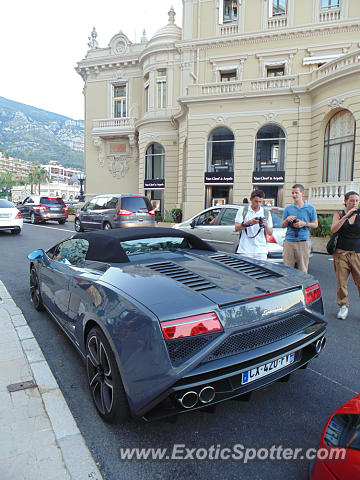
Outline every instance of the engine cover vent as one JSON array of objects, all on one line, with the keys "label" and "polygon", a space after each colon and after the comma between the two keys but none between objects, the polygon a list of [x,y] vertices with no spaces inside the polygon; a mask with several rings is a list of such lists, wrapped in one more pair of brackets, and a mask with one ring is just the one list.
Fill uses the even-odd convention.
[{"label": "engine cover vent", "polygon": [[249,276],[256,279],[262,279],[277,278],[282,276],[260,265],[255,264],[244,260],[239,258],[235,258],[232,256],[224,254],[218,254],[208,257],[215,261],[223,264]]},{"label": "engine cover vent", "polygon": [[183,267],[171,262],[160,262],[162,263],[149,264],[145,266],[152,270],[167,276],[183,284],[184,285],[197,291],[205,290],[218,287],[217,285]]}]

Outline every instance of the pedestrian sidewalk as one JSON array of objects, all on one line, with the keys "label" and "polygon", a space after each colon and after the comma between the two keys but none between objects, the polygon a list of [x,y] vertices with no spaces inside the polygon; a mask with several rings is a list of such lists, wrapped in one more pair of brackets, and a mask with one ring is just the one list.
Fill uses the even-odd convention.
[{"label": "pedestrian sidewalk", "polygon": [[92,457],[36,340],[21,311],[16,305],[0,280],[0,476],[1,480],[102,480],[102,477]]}]

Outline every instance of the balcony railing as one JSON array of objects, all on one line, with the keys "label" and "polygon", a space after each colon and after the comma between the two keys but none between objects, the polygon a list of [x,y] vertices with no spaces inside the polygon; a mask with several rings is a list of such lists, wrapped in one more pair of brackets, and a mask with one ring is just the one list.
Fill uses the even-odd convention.
[{"label": "balcony railing", "polygon": [[276,29],[284,27],[288,26],[287,25],[287,17],[284,15],[280,15],[282,16],[276,16],[269,18],[268,19],[268,28],[271,29]]},{"label": "balcony railing", "polygon": [[196,96],[217,95],[250,91],[263,91],[277,89],[288,89],[296,84],[296,76],[287,76],[285,77],[278,77],[254,79],[239,81],[210,83],[206,84],[196,84],[192,85],[187,88],[187,96]]},{"label": "balcony railing", "polygon": [[340,9],[329,9],[327,10],[322,10],[320,13],[320,22],[331,22],[340,20]]},{"label": "balcony railing", "polygon": [[227,25],[226,24],[220,26],[220,35],[223,36],[229,35],[233,35],[238,33],[238,26],[237,24]]},{"label": "balcony railing", "polygon": [[134,118],[128,117],[125,117],[121,118],[113,118],[101,119],[97,119],[93,121],[93,128],[98,129],[122,128],[126,128],[126,129],[135,127],[134,126]]},{"label": "balcony railing", "polygon": [[326,77],[333,73],[350,67],[355,64],[360,64],[360,52],[358,49],[356,52],[348,54],[332,61],[324,65],[314,72],[313,73],[315,77],[320,78]]},{"label": "balcony railing", "polygon": [[318,207],[330,208],[335,206],[342,207],[344,198],[344,194],[349,191],[359,191],[360,186],[360,182],[342,181],[343,182],[314,183],[309,185],[309,198],[308,196],[309,203],[313,204]]}]

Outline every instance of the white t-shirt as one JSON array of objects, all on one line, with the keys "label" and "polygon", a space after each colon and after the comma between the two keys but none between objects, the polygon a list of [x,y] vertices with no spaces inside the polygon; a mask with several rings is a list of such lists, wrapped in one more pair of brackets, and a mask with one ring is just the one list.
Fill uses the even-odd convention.
[{"label": "white t-shirt", "polygon": [[[263,253],[267,254],[268,252],[267,244],[264,229],[263,227],[259,233],[259,224],[248,226],[246,230],[242,230],[240,240],[237,251],[237,253],[246,254],[259,253]],[[249,204],[249,206],[245,218],[243,218],[243,211],[239,209],[234,222],[239,223],[245,222],[255,217],[265,217],[265,215],[263,207],[260,207],[258,211],[254,212]],[[273,223],[271,214],[269,211],[267,221],[269,229],[273,227]],[[256,238],[250,238],[248,237],[255,237]]]}]

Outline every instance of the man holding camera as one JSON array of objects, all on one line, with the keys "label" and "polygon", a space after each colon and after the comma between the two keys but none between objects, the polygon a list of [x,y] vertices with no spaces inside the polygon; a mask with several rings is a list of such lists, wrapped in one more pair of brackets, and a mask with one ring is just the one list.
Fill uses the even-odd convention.
[{"label": "man holding camera", "polygon": [[286,266],[293,267],[297,264],[297,268],[307,274],[311,249],[310,234],[310,229],[318,226],[317,214],[315,208],[311,205],[303,201],[304,190],[304,186],[300,184],[296,184],[292,186],[292,196],[294,203],[285,207],[281,227],[287,227],[286,237],[283,246],[283,262]]},{"label": "man holding camera", "polygon": [[268,251],[265,233],[271,235],[273,231],[273,224],[271,214],[268,210],[267,215],[266,215],[262,205],[265,195],[262,190],[255,190],[251,193],[250,200],[250,204],[242,210],[239,210],[235,219],[235,231],[241,232],[239,244],[237,249],[237,253],[241,254],[260,260],[266,261]]}]

